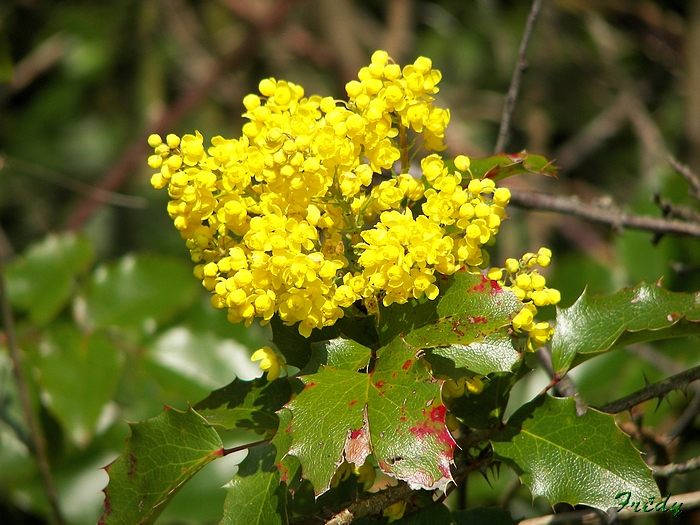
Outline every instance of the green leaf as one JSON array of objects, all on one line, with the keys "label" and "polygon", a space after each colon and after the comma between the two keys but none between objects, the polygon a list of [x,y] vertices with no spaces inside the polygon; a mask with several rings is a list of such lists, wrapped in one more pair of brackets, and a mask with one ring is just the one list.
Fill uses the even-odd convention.
[{"label": "green leaf", "polygon": [[633,498],[646,498],[659,495],[659,490],[651,475],[651,471],[632,444],[629,437],[616,426],[613,416],[590,409],[582,416],[577,416],[574,398],[554,398],[543,394],[524,405],[511,417],[504,429],[491,440],[494,450],[494,457],[507,463],[530,488],[533,496],[544,496],[551,504],[566,502],[573,505],[582,504],[605,510],[620,503],[614,497],[621,492],[630,491]]},{"label": "green leaf", "polygon": [[266,443],[250,449],[247,456],[239,466],[238,472],[225,487],[227,494],[222,525],[283,525],[288,523],[286,508],[286,502],[287,492],[285,486],[280,484],[280,476],[275,463],[276,451],[272,444]]},{"label": "green leaf", "polygon": [[13,304],[20,309],[28,311],[31,320],[40,325],[49,322],[65,307],[76,285],[76,277],[87,270],[93,258],[92,248],[87,240],[74,234],[64,234],[62,235],[50,235],[41,241],[29,247],[23,257],[19,258],[6,268],[6,276],[9,296]]},{"label": "green leaf", "polygon": [[517,525],[520,520],[514,520],[509,511],[501,508],[493,507],[475,507],[465,510],[452,511],[452,516],[456,525],[480,525],[484,524],[495,525]]},{"label": "green leaf", "polygon": [[442,489],[452,480],[450,469],[455,443],[444,423],[446,410],[440,398],[440,382],[431,378],[420,359],[415,358],[415,349],[406,344],[400,337],[378,350],[375,370],[368,374],[324,366],[318,373],[301,377],[306,389],[287,405],[293,415],[289,432],[293,439],[288,453],[299,458],[303,468],[303,476],[312,482],[317,495],[326,491],[337,468],[344,460],[361,466],[368,454],[373,453],[382,471],[399,479],[406,480],[413,488]]},{"label": "green leaf", "polygon": [[46,337],[32,353],[32,360],[48,407],[58,418],[74,442],[80,446],[86,446],[93,435],[98,420],[105,406],[112,398],[121,374],[122,362],[122,354],[116,349],[113,340],[100,332],[89,335],[84,334],[73,325],[54,325],[46,332]]},{"label": "green leaf", "polygon": [[180,411],[167,407],[165,411],[158,416],[143,422],[130,424],[132,434],[128,441],[125,452],[106,468],[110,479],[105,491],[105,511],[100,521],[103,525],[144,524],[153,523],[184,483],[205,465],[223,455],[223,446],[219,436],[195,410]]},{"label": "green leaf", "polygon": [[312,354],[311,359],[305,368],[299,373],[306,375],[313,373],[318,372],[322,365],[326,365],[336,369],[346,370],[355,372],[363,368],[368,366],[372,354],[370,349],[351,339],[337,338],[332,340],[313,343],[311,344]]},{"label": "green leaf", "polygon": [[470,170],[474,178],[489,178],[497,181],[508,177],[530,173],[556,177],[558,169],[543,156],[528,153],[524,150],[515,154],[500,153],[489,157],[478,159],[470,158]]},{"label": "green leaf", "polygon": [[513,318],[522,308],[522,303],[511,292],[503,290],[497,283],[480,274],[472,274],[462,270],[440,282],[441,293],[440,298],[432,301],[425,299],[416,304],[412,302],[380,310],[380,321],[379,332],[381,344],[386,344],[400,334],[406,338],[406,342],[417,348],[426,348],[456,344],[466,345],[478,341],[482,341],[489,335],[510,324]]},{"label": "green leaf", "polygon": [[493,372],[507,372],[512,370],[516,364],[520,362],[520,354],[514,347],[507,329],[503,328],[495,332],[491,333],[481,341],[472,343],[468,345],[452,345],[434,348],[430,353],[451,360],[456,368],[465,368],[476,374],[487,375]]},{"label": "green leaf", "polygon": [[85,298],[86,304],[86,321],[91,328],[114,326],[147,330],[145,323],[162,321],[188,306],[196,298],[198,286],[187,263],[175,258],[152,255],[128,255],[115,264],[97,268],[94,273]]},{"label": "green leaf", "polygon": [[275,412],[281,408],[291,397],[292,390],[288,379],[280,379],[270,382],[264,377],[251,381],[244,381],[237,378],[230,384],[211,393],[208,397],[196,404],[193,408],[211,424],[220,426],[227,430],[238,428],[257,430],[273,430],[278,428],[278,418]]},{"label": "green leaf", "polygon": [[297,490],[301,477],[301,465],[297,457],[288,454],[292,441],[291,427],[292,413],[289,409],[283,408],[277,412],[279,419],[279,428],[271,442],[275,448],[276,452],[275,462],[279,471],[281,481],[285,482],[291,490]]},{"label": "green leaf", "polygon": [[374,316],[356,317],[347,316],[340,319],[332,326],[317,330],[313,330],[310,337],[306,338],[298,333],[298,324],[286,326],[276,314],[270,322],[273,334],[273,342],[285,357],[287,363],[301,369],[306,367],[313,353],[312,348],[313,344],[342,337],[353,340],[362,345],[370,347],[378,346],[378,338],[375,326]]},{"label": "green leaf", "polygon": [[556,330],[552,342],[552,361],[555,372],[562,373],[568,371],[578,354],[595,354],[634,343],[665,338],[700,335],[700,293],[693,294],[675,293],[665,290],[658,284],[641,284],[632,289],[624,289],[611,296],[590,296],[584,292],[570,308],[558,309]]}]

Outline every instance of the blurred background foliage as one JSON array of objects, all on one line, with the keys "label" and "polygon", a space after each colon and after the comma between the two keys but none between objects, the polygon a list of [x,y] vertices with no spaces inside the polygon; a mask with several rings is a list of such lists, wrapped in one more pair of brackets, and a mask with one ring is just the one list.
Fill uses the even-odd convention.
[{"label": "blurred background foliage", "polygon": [[[150,188],[145,138],[150,132],[186,134],[198,129],[206,138],[240,136],[243,95],[255,91],[260,78],[273,76],[302,84],[307,92],[344,98],[344,87],[377,48],[386,49],[399,64],[425,54],[443,74],[438,105],[452,109],[446,154],[491,155],[530,2],[510,0],[115,0],[107,3],[78,0],[11,0],[0,4],[0,242],[34,407],[46,435],[61,508],[69,524],[94,523],[100,516],[106,474],[100,469],[120,454],[129,431],[126,422],[155,417],[166,403],[182,409],[239,376],[247,380],[260,373],[247,357],[268,338],[266,328],[233,326],[209,306],[207,294],[195,283],[184,244],[165,213],[167,196]],[[700,4],[691,0],[545,0],[534,33],[507,152],[526,150],[552,158],[561,169],[556,181],[533,176],[506,180],[505,185],[618,205],[627,212],[662,216],[653,195],[698,210],[684,179],[669,166],[668,152],[700,171]],[[547,279],[562,292],[563,306],[571,305],[586,287],[590,293],[611,293],[622,287],[661,279],[671,291],[700,290],[700,243],[698,239],[614,231],[564,215],[511,209],[491,258],[496,263],[546,244],[556,254]],[[47,505],[15,386],[4,330],[0,337],[0,520],[4,524],[44,523]],[[699,362],[697,340],[677,340],[635,347],[592,360],[572,373],[584,399],[595,407]],[[236,455],[211,464],[179,494],[158,523],[212,523],[220,520],[224,491],[219,488],[235,472]],[[453,505],[506,505],[516,519],[549,512],[546,502],[535,502],[504,468],[498,475],[470,478],[465,495],[455,495]],[[656,409],[653,401],[635,416],[651,431],[671,428],[690,398],[675,392]],[[636,442],[655,462],[681,461],[700,454],[700,425],[688,426],[667,457],[642,440]],[[530,398],[548,381],[544,372],[535,372],[519,389],[519,403]],[[667,489],[676,494],[700,487],[698,474],[678,475]],[[231,444],[251,440],[251,436],[228,435]]]}]

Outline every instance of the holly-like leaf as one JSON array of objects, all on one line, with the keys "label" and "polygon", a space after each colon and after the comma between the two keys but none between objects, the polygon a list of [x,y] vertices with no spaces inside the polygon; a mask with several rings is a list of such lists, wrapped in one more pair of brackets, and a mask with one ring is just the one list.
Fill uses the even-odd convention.
[{"label": "holly-like leaf", "polygon": [[336,369],[356,371],[368,366],[372,353],[370,349],[351,339],[337,338],[332,340],[313,343],[311,344],[312,354],[311,359],[305,368],[299,373],[306,375],[317,372],[323,364]]},{"label": "holly-like leaf", "polygon": [[297,457],[288,454],[290,448],[292,444],[291,424],[292,414],[290,410],[285,407],[278,411],[279,423],[279,429],[271,441],[276,450],[275,464],[276,464],[280,474],[280,480],[286,483],[290,490],[294,491],[298,488],[301,477],[301,466]]},{"label": "holly-like leaf", "polygon": [[83,334],[75,325],[61,324],[52,324],[40,346],[30,353],[47,405],[56,416],[74,442],[80,446],[86,446],[92,436],[98,420],[105,406],[112,398],[121,374],[122,357],[120,352],[115,348],[114,341],[103,333]]},{"label": "holly-like leaf", "polygon": [[558,310],[556,330],[552,342],[552,360],[555,373],[568,371],[577,355],[600,353],[629,344],[665,338],[700,335],[700,293],[690,294],[669,292],[657,284],[642,283],[632,289],[624,289],[610,296],[590,296],[584,292],[571,307]]},{"label": "holly-like leaf", "polygon": [[100,521],[100,525],[152,524],[161,513],[183,484],[205,465],[223,455],[223,446],[219,436],[195,410],[180,411],[167,407],[165,411],[157,417],[130,425],[132,434],[128,441],[125,452],[106,468],[110,479],[105,491],[105,511]]},{"label": "holly-like leaf", "polygon": [[386,344],[400,334],[404,336],[406,342],[417,348],[426,348],[456,344],[466,345],[478,341],[482,341],[489,335],[509,325],[514,317],[523,307],[521,302],[510,292],[502,289],[497,282],[488,279],[482,275],[462,271],[440,281],[440,298],[432,301],[425,299],[416,304],[412,302],[401,305],[394,305],[380,311],[379,337],[382,344]]},{"label": "holly-like leaf", "polygon": [[465,368],[476,374],[487,375],[496,372],[504,372],[511,371],[520,360],[520,355],[513,345],[510,335],[506,329],[503,328],[486,336],[483,340],[466,345],[457,344],[435,348],[430,352],[434,355],[446,358],[453,362],[456,368]]},{"label": "holly-like leaf", "polygon": [[586,505],[605,510],[620,503],[614,498],[618,493],[629,491],[638,502],[659,494],[659,490],[651,475],[651,471],[632,444],[629,437],[616,426],[613,416],[590,409],[582,416],[577,416],[574,398],[553,398],[543,394],[523,406],[508,420],[505,429],[491,439],[495,458],[507,462],[530,488],[533,496],[544,496],[552,504],[563,502]]},{"label": "holly-like leaf", "polygon": [[86,322],[93,328],[112,326],[142,329],[145,320],[162,321],[190,304],[197,295],[197,282],[192,276],[190,267],[184,262],[178,259],[152,255],[128,255],[114,265],[99,267],[95,271],[85,297],[86,309]]},{"label": "holly-like leaf", "polygon": [[65,234],[61,235],[50,235],[40,242],[32,245],[23,256],[7,266],[5,274],[10,298],[15,307],[28,311],[31,320],[39,324],[44,324],[54,318],[67,303],[76,284],[76,277],[87,269],[93,258],[92,248],[87,240],[74,234]]},{"label": "holly-like leaf", "polygon": [[292,389],[288,379],[280,379],[270,382],[264,377],[251,381],[244,381],[237,378],[230,384],[220,389],[213,391],[208,397],[196,404],[193,408],[212,425],[220,426],[227,430],[238,428],[257,430],[273,430],[278,428],[278,418],[275,412],[281,408],[291,397]]},{"label": "holly-like leaf", "polygon": [[286,508],[287,491],[284,485],[280,483],[280,476],[275,463],[276,451],[274,446],[269,442],[249,449],[247,456],[239,466],[238,472],[224,488],[227,493],[221,525],[284,525],[288,523]]},{"label": "holly-like leaf", "polygon": [[376,365],[373,372],[369,374],[323,366],[318,373],[302,377],[305,388],[288,406],[292,413],[290,432],[293,440],[288,453],[298,457],[302,465],[304,477],[312,482],[317,495],[326,491],[337,468],[344,459],[361,466],[368,454],[373,453],[380,467],[385,473],[406,481],[413,487],[428,489],[443,488],[452,480],[450,469],[455,443],[444,422],[446,409],[440,398],[440,382],[431,378],[420,359],[415,358],[415,349],[397,337],[393,342],[378,350]]},{"label": "holly-like leaf", "polygon": [[524,150],[515,154],[500,153],[489,157],[477,159],[470,159],[470,171],[475,178],[489,178],[497,181],[508,177],[530,173],[556,177],[558,169],[549,161],[546,158],[539,155],[531,154]]}]

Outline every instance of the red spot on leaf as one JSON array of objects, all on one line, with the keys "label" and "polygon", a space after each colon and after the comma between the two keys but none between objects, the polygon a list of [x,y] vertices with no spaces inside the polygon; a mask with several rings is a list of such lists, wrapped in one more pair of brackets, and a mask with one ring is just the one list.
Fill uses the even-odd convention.
[{"label": "red spot on leaf", "polygon": [[377,389],[382,389],[386,383],[382,380],[378,380],[374,385]]},{"label": "red spot on leaf", "polygon": [[469,319],[472,324],[485,324],[487,323],[487,319],[485,317],[481,316],[474,316],[476,317],[472,317]]},{"label": "red spot on leaf", "polygon": [[408,370],[410,367],[413,361],[410,359],[403,364],[402,369],[404,370]]},{"label": "red spot on leaf", "polygon": [[490,281],[491,287],[491,289],[490,294],[493,295],[499,293],[503,291],[502,288],[497,281],[492,280]]},{"label": "red spot on leaf", "polygon": [[443,422],[444,424],[445,418],[446,408],[444,405],[440,405],[433,408],[430,413],[430,417],[432,421]]},{"label": "red spot on leaf", "polygon": [[[482,275],[481,277],[481,281],[479,284],[472,286],[471,291],[478,292],[484,292],[485,290],[485,283],[489,281],[486,277]],[[470,290],[466,290],[469,292]]]},{"label": "red spot on leaf", "polygon": [[392,373],[391,377],[394,378],[396,377],[396,372],[392,372]]},{"label": "red spot on leaf", "polygon": [[401,416],[400,415],[399,420],[403,422],[407,421],[407,420],[406,416]]},{"label": "red spot on leaf", "polygon": [[357,404],[358,400],[356,399],[354,400],[353,400],[347,405],[350,406],[355,406],[353,405]]},{"label": "red spot on leaf", "polygon": [[281,463],[277,465],[280,475],[280,480],[283,482],[288,482],[289,480],[289,469],[283,464]]},{"label": "red spot on leaf", "polygon": [[362,433],[362,428],[361,428],[351,432],[350,438],[353,439],[357,439]]},{"label": "red spot on leaf", "polygon": [[306,383],[304,390],[307,390],[317,385],[316,384],[315,382],[311,382],[307,384]]},{"label": "red spot on leaf", "polygon": [[136,472],[137,468],[137,463],[138,463],[137,459],[133,454],[129,454],[128,456],[129,464],[129,469],[126,476],[130,477]]}]

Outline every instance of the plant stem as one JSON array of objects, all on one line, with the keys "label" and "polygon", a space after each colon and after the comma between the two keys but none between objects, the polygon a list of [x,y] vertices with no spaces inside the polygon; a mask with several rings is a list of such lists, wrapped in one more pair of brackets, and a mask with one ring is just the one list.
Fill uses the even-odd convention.
[{"label": "plant stem", "polygon": [[32,407],[29,387],[26,381],[21,352],[15,332],[14,320],[7,292],[3,266],[4,258],[4,251],[0,243],[0,303],[10,356],[22,410],[27,423],[34,451],[36,455],[42,482],[49,506],[49,520],[52,525],[64,525],[65,521],[62,517],[47,455],[45,437]]}]

